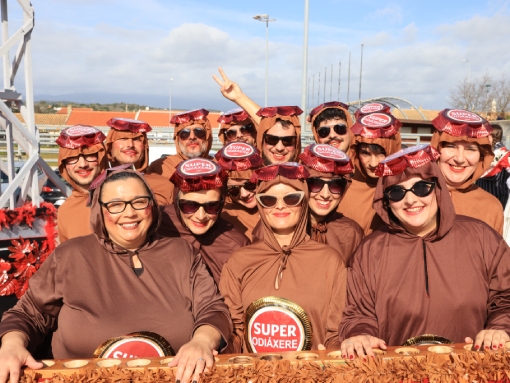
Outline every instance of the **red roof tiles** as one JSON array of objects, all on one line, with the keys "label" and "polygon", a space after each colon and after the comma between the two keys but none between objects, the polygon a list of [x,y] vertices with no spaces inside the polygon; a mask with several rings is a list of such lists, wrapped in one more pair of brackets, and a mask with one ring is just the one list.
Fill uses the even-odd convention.
[{"label": "red roof tiles", "polygon": [[135,119],[136,112],[120,112],[98,111],[76,111],[76,109],[73,109],[66,123],[66,125],[70,126],[75,125],[89,125],[97,127],[105,127],[108,120],[112,118],[124,118]]}]

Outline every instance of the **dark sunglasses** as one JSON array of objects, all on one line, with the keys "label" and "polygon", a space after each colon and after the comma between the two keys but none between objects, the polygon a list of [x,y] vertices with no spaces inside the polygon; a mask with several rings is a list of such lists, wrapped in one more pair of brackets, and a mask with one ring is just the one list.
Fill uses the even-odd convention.
[{"label": "dark sunglasses", "polygon": [[[184,129],[183,129],[178,133],[179,139],[184,141],[188,139],[189,139],[191,133],[191,129],[186,128]],[[193,130],[192,128],[195,137],[199,139],[205,139],[206,135],[206,130],[203,128],[194,128]]]},{"label": "dark sunglasses", "polygon": [[[317,128],[317,132],[320,138],[325,138],[329,136],[331,130],[331,126],[324,126]],[[347,133],[348,129],[346,125],[344,124],[337,124],[333,126],[332,126],[335,132],[339,135],[344,135]]]},{"label": "dark sunglasses", "polygon": [[138,197],[132,200],[128,201],[117,201],[105,202],[107,203],[101,201],[99,202],[101,206],[105,207],[110,214],[121,214],[126,208],[128,204],[135,210],[142,210],[147,208],[152,200],[152,196],[144,196],[142,197]]},{"label": "dark sunglasses", "polygon": [[343,194],[346,188],[347,180],[343,178],[337,178],[327,181],[323,179],[313,177],[315,178],[308,178],[307,181],[308,187],[310,192],[317,193],[323,189],[324,185],[328,185],[329,191],[334,194]]},{"label": "dark sunglasses", "polygon": [[305,193],[304,191],[295,191],[297,192],[292,192],[283,196],[284,197],[277,196],[270,194],[260,193],[255,196],[260,205],[266,208],[273,208],[277,203],[279,199],[283,200],[284,204],[288,207],[294,207],[300,204],[304,197]]},{"label": "dark sunglasses", "polygon": [[86,162],[94,162],[98,161],[98,152],[91,154],[81,154],[77,156],[71,157],[69,157],[65,159],[65,163],[68,165],[72,165],[78,163],[80,157],[84,158]]},{"label": "dark sunglasses", "polygon": [[202,206],[207,214],[219,214],[222,208],[223,204],[222,200],[203,203],[197,203],[199,202],[183,199],[178,200],[178,206],[182,213],[187,214],[192,214],[198,211]]},{"label": "dark sunglasses", "polygon": [[401,201],[409,191],[419,197],[425,197],[431,194],[435,187],[435,183],[427,181],[417,181],[410,189],[406,189],[400,186],[396,185],[391,186],[387,188],[384,192],[384,194],[388,200],[395,202]]},{"label": "dark sunglasses", "polygon": [[264,135],[265,143],[271,146],[275,146],[281,141],[284,146],[296,146],[297,136],[278,136],[267,134]]},{"label": "dark sunglasses", "polygon": [[[224,132],[225,136],[228,140],[232,140],[236,138],[239,130],[231,128],[233,129],[229,129]],[[252,131],[253,125],[244,125],[239,128],[240,133],[245,136],[250,135]]]},{"label": "dark sunglasses", "polygon": [[227,186],[227,193],[233,197],[239,197],[241,190],[239,189],[243,188],[248,191],[252,192],[255,191],[257,185],[256,184],[249,181],[247,181],[242,185],[237,185]]}]

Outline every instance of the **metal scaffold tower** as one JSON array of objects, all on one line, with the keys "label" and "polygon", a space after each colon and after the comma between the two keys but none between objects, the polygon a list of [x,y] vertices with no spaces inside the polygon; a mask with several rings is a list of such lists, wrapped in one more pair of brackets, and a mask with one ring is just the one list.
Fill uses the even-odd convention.
[{"label": "metal scaffold tower", "polygon": [[[34,98],[33,89],[31,37],[34,26],[34,9],[29,0],[17,0],[23,15],[23,24],[11,37],[9,33],[8,0],[1,0],[2,42],[0,50],[3,67],[3,88],[0,92],[0,130],[6,130],[7,161],[0,159],[0,167],[3,172],[8,175],[9,185],[0,197],[0,208],[9,205],[11,209],[23,204],[29,195],[33,204],[38,206],[40,202],[40,188],[37,171],[38,166],[67,196],[69,193],[69,189],[40,156],[39,151],[40,142],[39,133],[34,121]],[[21,169],[15,174],[15,160],[14,153],[15,143],[27,157],[26,161]],[[15,89],[14,83],[22,62],[25,91],[25,97]],[[11,109],[14,104],[18,108],[24,120],[24,125],[15,115]],[[14,59],[10,61],[11,50],[15,50]]]}]

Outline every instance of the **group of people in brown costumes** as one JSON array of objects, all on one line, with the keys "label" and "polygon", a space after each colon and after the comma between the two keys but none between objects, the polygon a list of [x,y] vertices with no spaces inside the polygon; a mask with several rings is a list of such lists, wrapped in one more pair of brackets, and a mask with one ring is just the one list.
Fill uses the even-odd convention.
[{"label": "group of people in brown costumes", "polygon": [[[485,173],[493,158],[490,124],[473,112],[446,108],[432,122],[436,129],[430,144],[403,149],[399,122],[384,104],[368,104],[358,110],[353,121],[345,103],[333,101],[315,107],[308,116],[316,143],[301,150],[300,108],[293,106],[260,107],[220,70],[221,77],[214,76],[222,94],[239,107],[221,115],[219,137],[225,146],[211,157],[212,132],[207,110],[199,109],[172,116],[176,154],[148,163],[150,125],[137,120],[112,119],[107,137],[95,127],[77,126],[64,129],[56,142],[60,145],[59,170],[74,190],[58,212],[59,245],[30,281],[30,289],[0,321],[0,383],[17,381],[22,366],[43,367],[31,354],[46,335],[53,332],[52,351],[55,358],[88,358],[103,341],[143,329],[163,336],[178,353],[170,365],[177,367],[178,382],[199,381],[199,374],[213,365],[216,353],[253,352],[247,315],[256,301],[276,297],[299,307],[309,322],[307,349],[341,349],[343,358],[374,356],[374,350],[400,344],[421,334],[435,334],[455,342],[473,343],[473,349],[500,349],[510,338],[510,250],[503,238],[503,209],[500,201],[474,184]],[[276,323],[270,331],[287,331]],[[280,347],[290,344],[274,342]]]}]

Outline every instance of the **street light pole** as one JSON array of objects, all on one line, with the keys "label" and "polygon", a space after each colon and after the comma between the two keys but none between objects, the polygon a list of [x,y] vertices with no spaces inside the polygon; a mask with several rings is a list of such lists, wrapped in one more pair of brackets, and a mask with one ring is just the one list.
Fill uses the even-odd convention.
[{"label": "street light pole", "polygon": [[265,105],[267,108],[268,100],[268,26],[269,22],[273,22],[277,20],[275,19],[270,19],[268,14],[259,14],[252,17],[256,20],[267,23],[266,24],[266,68],[265,89]]},{"label": "street light pole", "polygon": [[308,22],[309,4],[309,0],[305,0],[304,5],[304,24],[303,47],[303,57],[302,80],[301,108],[303,111],[301,118],[301,124],[302,128],[306,130],[306,116],[307,112],[306,107],[307,107],[306,103],[307,99],[306,98],[307,90],[306,83],[307,75],[308,53]]}]

